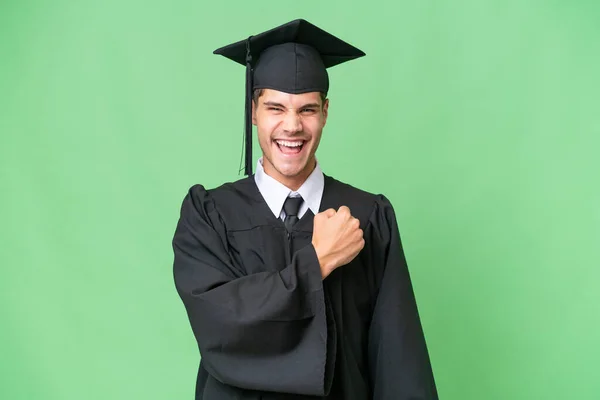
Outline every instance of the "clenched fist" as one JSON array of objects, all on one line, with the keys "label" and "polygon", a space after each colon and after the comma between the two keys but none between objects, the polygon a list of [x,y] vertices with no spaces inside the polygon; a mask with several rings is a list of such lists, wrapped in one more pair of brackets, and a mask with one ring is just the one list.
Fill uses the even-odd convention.
[{"label": "clenched fist", "polygon": [[365,244],[362,231],[359,220],[352,216],[348,207],[342,205],[337,212],[333,209],[329,209],[316,215],[314,219],[314,223],[312,240],[321,268],[323,280],[335,269],[351,262],[363,248]]}]

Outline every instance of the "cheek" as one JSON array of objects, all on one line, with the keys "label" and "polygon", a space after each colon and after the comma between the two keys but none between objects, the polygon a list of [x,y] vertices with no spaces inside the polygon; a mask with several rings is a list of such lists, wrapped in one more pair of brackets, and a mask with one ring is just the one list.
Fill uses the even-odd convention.
[{"label": "cheek", "polygon": [[266,145],[270,144],[272,134],[275,128],[277,123],[272,118],[262,117],[261,118],[257,118],[257,122],[256,127],[257,127],[258,139],[261,144]]},{"label": "cheek", "polygon": [[318,142],[320,138],[322,130],[324,126],[324,119],[317,117],[312,119],[306,120],[303,124],[304,131],[312,136],[314,140]]},{"label": "cheek", "polygon": [[266,133],[270,134],[278,124],[277,118],[273,116],[267,115],[261,115],[257,120],[257,126],[262,130],[260,131]]}]

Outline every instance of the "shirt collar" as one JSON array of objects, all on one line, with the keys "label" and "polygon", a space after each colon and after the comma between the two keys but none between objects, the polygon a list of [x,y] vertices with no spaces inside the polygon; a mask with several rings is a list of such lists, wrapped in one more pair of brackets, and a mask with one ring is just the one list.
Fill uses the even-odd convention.
[{"label": "shirt collar", "polygon": [[266,174],[263,167],[263,158],[258,159],[255,177],[255,181],[258,188],[270,209],[276,217],[280,216],[282,211],[283,205],[287,197],[293,197],[300,195],[304,201],[299,213],[300,218],[308,208],[316,215],[319,211],[322,196],[324,188],[324,176],[318,163],[313,171],[307,179],[297,191],[293,191],[272,177]]}]

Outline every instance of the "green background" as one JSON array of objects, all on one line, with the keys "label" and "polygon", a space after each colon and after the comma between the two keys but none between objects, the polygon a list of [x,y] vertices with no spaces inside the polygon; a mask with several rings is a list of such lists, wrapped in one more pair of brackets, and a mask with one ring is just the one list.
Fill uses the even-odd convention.
[{"label": "green background", "polygon": [[366,51],[367,57],[331,69],[330,116],[318,155],[324,172],[359,187],[389,196],[396,210],[442,400],[600,399],[600,107],[600,4],[596,1],[324,1],[280,2],[248,1],[36,1],[0,0],[0,399],[192,399],[198,358],[195,342],[173,283],[171,241],[183,196],[194,182],[211,187],[239,178],[243,123],[243,68],[211,53],[215,48],[302,16]]}]

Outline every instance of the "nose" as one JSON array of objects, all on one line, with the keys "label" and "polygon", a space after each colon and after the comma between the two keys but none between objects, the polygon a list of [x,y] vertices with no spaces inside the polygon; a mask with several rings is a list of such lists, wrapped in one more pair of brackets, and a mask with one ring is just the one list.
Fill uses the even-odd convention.
[{"label": "nose", "polygon": [[283,123],[283,128],[285,132],[290,133],[294,133],[302,131],[302,126],[300,116],[295,112],[291,111],[286,113]]}]

